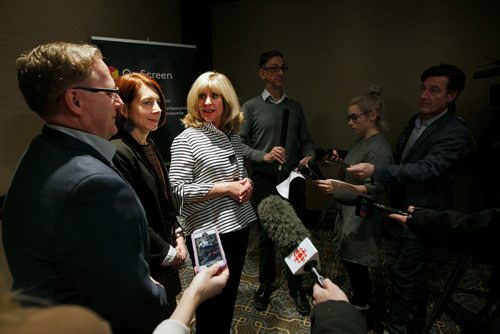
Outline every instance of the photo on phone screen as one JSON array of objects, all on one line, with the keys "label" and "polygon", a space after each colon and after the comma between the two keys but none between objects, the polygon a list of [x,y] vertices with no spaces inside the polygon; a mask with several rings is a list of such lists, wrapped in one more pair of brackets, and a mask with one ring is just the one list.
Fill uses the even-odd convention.
[{"label": "photo on phone screen", "polygon": [[221,266],[225,265],[226,263],[224,252],[221,245],[219,236],[216,229],[210,229],[206,230],[200,230],[193,232],[192,236],[193,246],[195,254],[195,262],[196,268],[198,272],[214,264],[218,264]]}]

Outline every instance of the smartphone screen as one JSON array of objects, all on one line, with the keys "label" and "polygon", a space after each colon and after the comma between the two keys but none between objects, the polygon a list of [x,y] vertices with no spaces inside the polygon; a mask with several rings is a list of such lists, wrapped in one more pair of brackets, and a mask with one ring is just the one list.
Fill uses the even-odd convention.
[{"label": "smartphone screen", "polygon": [[196,259],[196,265],[198,272],[214,264],[218,264],[223,265],[226,263],[224,254],[217,231],[214,229],[209,230],[195,231],[192,236],[193,244],[194,249],[195,247]]}]

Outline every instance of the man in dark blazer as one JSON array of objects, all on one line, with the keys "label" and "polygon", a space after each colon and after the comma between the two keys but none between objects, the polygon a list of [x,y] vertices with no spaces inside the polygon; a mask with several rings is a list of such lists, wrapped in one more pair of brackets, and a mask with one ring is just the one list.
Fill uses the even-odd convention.
[{"label": "man in dark blazer", "polygon": [[[347,172],[362,179],[371,177],[374,183],[391,185],[392,206],[405,210],[410,205],[440,210],[449,209],[452,203],[453,177],[455,170],[461,159],[473,150],[473,142],[469,131],[464,123],[455,113],[455,100],[463,89],[465,82],[465,74],[454,65],[441,64],[429,68],[422,73],[419,100],[420,113],[412,117],[399,139],[395,155],[396,164],[385,165],[359,164],[347,168]],[[426,243],[407,229],[403,229],[400,234],[400,249],[392,270],[392,299],[391,310],[387,332],[392,333],[417,333],[423,326],[425,322],[427,299],[427,286],[422,267],[428,248]]]},{"label": "man in dark blazer", "polygon": [[114,82],[99,50],[91,45],[58,42],[41,45],[17,58],[19,86],[27,103],[46,123],[41,132],[32,142],[19,164],[5,200],[2,229],[5,252],[13,278],[13,290],[23,293],[25,304],[47,303],[52,304],[79,304],[91,309],[110,322],[114,333],[150,333],[165,317],[167,304],[164,288],[151,279],[148,265],[149,247],[147,224],[144,211],[134,191],[110,162],[116,149],[108,140],[117,130],[115,124],[116,111],[124,104],[117,93]]}]

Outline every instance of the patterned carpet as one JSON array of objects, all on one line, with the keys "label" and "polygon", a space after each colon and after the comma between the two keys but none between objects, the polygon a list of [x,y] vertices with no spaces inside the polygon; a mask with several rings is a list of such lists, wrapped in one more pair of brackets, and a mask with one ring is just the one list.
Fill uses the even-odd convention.
[{"label": "patterned carpet", "polygon": [[[260,312],[253,307],[253,292],[258,288],[258,266],[257,233],[256,226],[251,226],[250,241],[244,270],[240,284],[232,329],[232,334],[261,334],[310,333],[310,316],[302,316],[295,310],[293,302],[289,296],[286,281],[284,262],[279,261],[278,276],[268,309]],[[479,263],[473,259],[459,283],[445,312],[433,325],[430,334],[460,334],[459,325],[482,307],[486,294],[490,268],[487,264]],[[389,303],[390,279],[390,269],[397,250],[397,240],[385,236],[381,243],[381,261],[380,266],[371,271],[375,292],[374,305],[365,315],[369,332],[378,333],[387,316],[387,310]],[[329,222],[320,225],[316,218],[308,220],[314,222],[307,225],[313,235],[313,241],[320,254],[322,273],[334,281],[349,295],[350,291],[349,279],[334,248],[330,244],[332,227]],[[432,252],[428,266],[430,281],[430,298],[428,306],[429,313],[442,291],[449,274],[459,257],[455,253],[440,249]],[[188,265],[181,270],[182,283],[185,288],[192,279],[193,271]],[[309,294],[312,290],[313,280],[309,275],[304,275],[304,285]],[[193,333],[196,333],[193,320],[192,327]]]}]

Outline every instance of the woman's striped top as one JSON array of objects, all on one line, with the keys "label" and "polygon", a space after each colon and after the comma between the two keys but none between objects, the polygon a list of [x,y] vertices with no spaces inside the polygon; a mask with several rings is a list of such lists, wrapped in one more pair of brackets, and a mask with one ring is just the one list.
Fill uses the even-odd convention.
[{"label": "woman's striped top", "polygon": [[206,123],[200,128],[187,128],[173,140],[171,151],[171,162],[169,174],[173,193],[178,202],[182,226],[186,233],[190,234],[194,231],[201,228],[216,227],[220,234],[238,230],[247,226],[257,219],[250,202],[240,203],[227,196],[214,198],[206,201],[197,202],[212,189],[215,182],[226,182],[243,179],[248,176],[243,163],[241,138],[235,134],[226,135],[210,123]]}]

